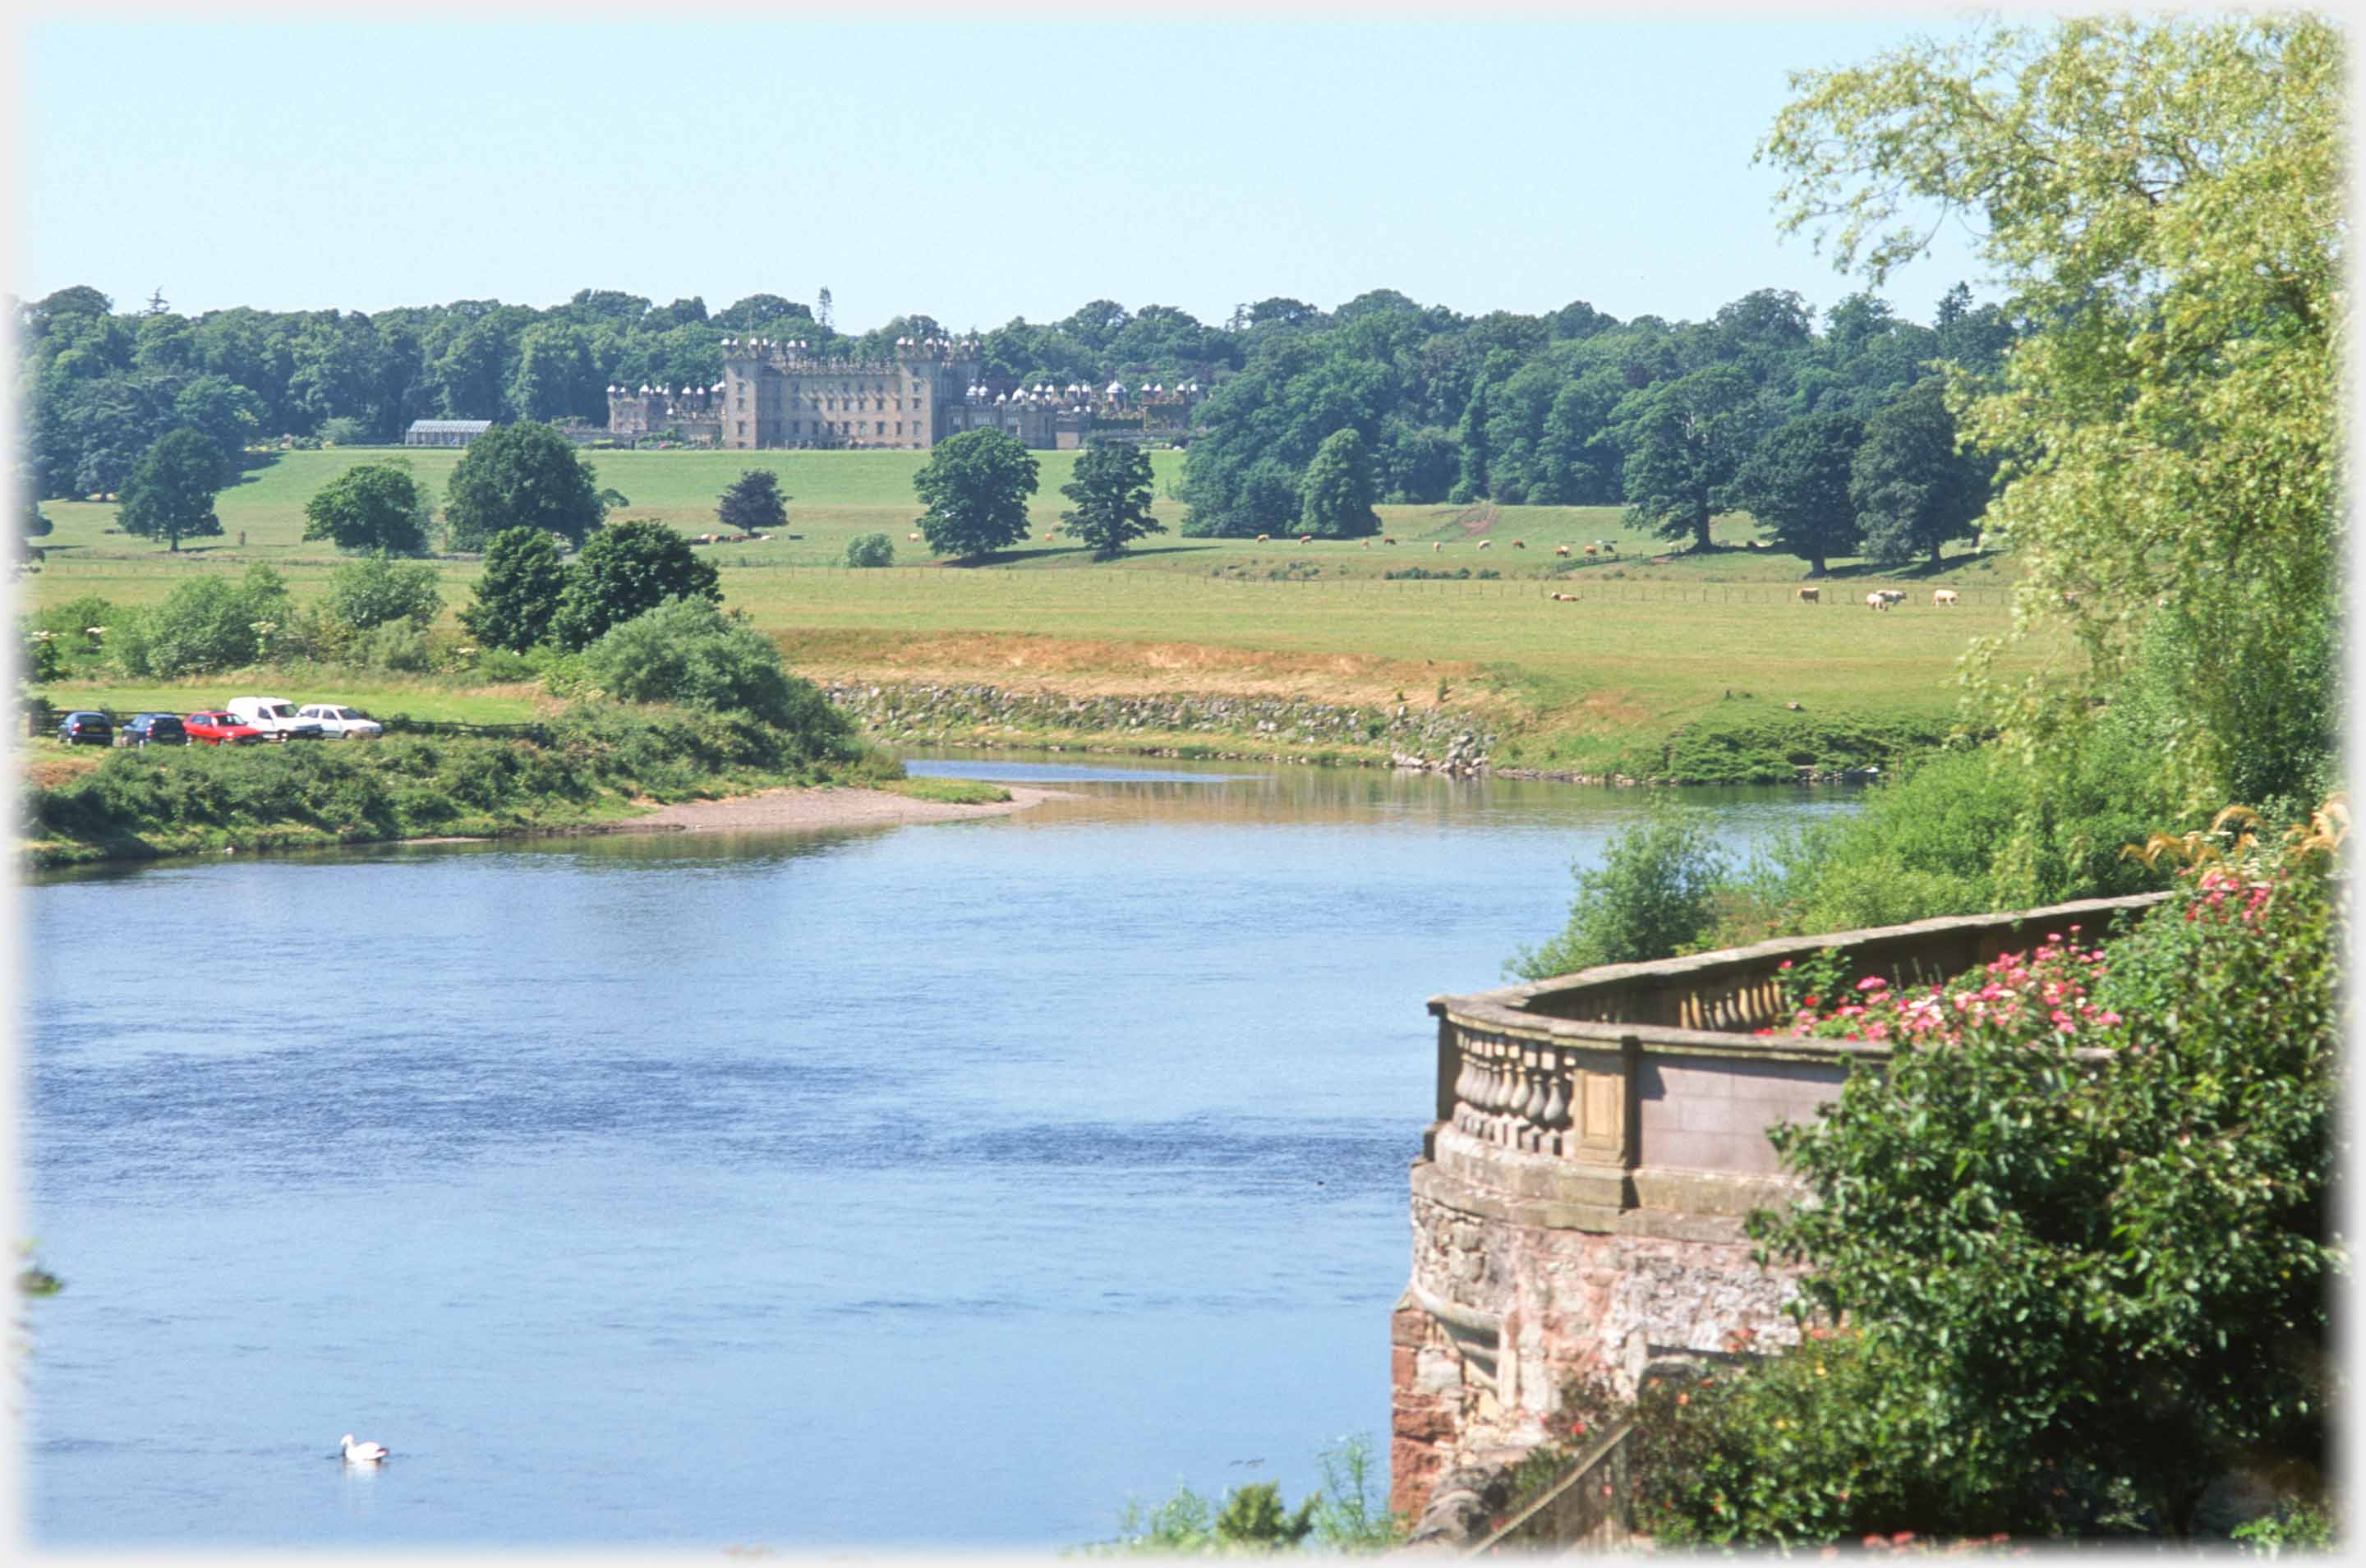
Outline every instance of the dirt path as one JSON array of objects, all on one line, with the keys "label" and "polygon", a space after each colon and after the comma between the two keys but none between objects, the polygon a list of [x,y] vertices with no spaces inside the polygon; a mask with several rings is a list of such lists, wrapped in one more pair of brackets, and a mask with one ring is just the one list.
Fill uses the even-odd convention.
[{"label": "dirt path", "polygon": [[835,786],[806,789],[786,788],[724,800],[693,802],[666,806],[648,816],[613,825],[612,831],[756,831],[937,821],[1006,815],[1065,795],[1064,792],[1008,784],[1009,802],[958,805],[919,800],[884,791]]}]

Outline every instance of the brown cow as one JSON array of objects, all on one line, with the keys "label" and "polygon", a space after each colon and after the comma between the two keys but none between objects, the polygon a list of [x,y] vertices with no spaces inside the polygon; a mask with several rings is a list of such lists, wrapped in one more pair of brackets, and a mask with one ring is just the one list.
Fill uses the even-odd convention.
[{"label": "brown cow", "polygon": [[1569,557],[1572,553],[1570,547],[1566,544],[1556,547],[1555,553],[1556,557]]},{"label": "brown cow", "polygon": [[1797,590],[1798,599],[1804,603],[1819,603],[1820,598],[1820,589],[1816,587],[1802,587]]},{"label": "brown cow", "polygon": [[1516,538],[1511,541],[1512,547],[1517,549],[1525,549],[1525,541]]}]

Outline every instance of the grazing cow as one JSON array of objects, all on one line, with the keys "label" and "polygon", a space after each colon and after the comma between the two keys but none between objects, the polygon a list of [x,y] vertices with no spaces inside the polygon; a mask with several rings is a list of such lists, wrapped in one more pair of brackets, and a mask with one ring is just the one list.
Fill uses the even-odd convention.
[{"label": "grazing cow", "polygon": [[1570,547],[1566,545],[1556,546],[1555,556],[1565,558],[1572,554]]},{"label": "grazing cow", "polygon": [[1603,547],[1605,554],[1617,554],[1617,546],[1615,541],[1603,543]]},{"label": "grazing cow", "polygon": [[1359,547],[1367,550],[1371,547],[1369,539],[1360,541]]},{"label": "grazing cow", "polygon": [[1433,542],[1433,553],[1442,551],[1443,547],[1441,542]]},{"label": "grazing cow", "polygon": [[1890,602],[1887,594],[1878,590],[1866,594],[1865,601],[1869,609],[1886,612],[1890,606]]},{"label": "grazing cow", "polygon": [[1943,588],[1934,590],[1932,595],[1932,603],[1934,606],[1953,606],[1958,604],[1958,594],[1956,591]]},{"label": "grazing cow", "polygon": [[1517,549],[1525,549],[1525,541],[1518,539],[1515,539],[1511,541],[1512,547]]},{"label": "grazing cow", "polygon": [[1270,539],[1268,535],[1261,533],[1256,536],[1256,542],[1267,542]]},{"label": "grazing cow", "polygon": [[1903,603],[1907,597],[1906,592],[1899,590],[1881,590],[1883,596],[1893,605]]},{"label": "grazing cow", "polygon": [[1477,548],[1482,550],[1491,547],[1493,541],[1483,539],[1478,542]]},{"label": "grazing cow", "polygon": [[1301,535],[1297,542],[1302,546],[1311,544],[1313,540],[1312,536]]},{"label": "grazing cow", "polygon": [[907,540],[914,542],[921,541],[922,536],[919,532],[914,532],[907,535]]},{"label": "grazing cow", "polygon": [[1590,545],[1584,547],[1583,553],[1586,558],[1595,558],[1597,551],[1597,547]]},{"label": "grazing cow", "polygon": [[1557,602],[1576,602],[1577,596],[1573,594],[1556,592],[1551,594],[1551,598]]},{"label": "grazing cow", "polygon": [[1820,590],[1817,587],[1802,587],[1797,590],[1798,599],[1803,603],[1819,603],[1820,599]]},{"label": "grazing cow", "polygon": [[1395,546],[1396,540],[1391,536],[1384,536],[1382,542],[1384,546]]}]

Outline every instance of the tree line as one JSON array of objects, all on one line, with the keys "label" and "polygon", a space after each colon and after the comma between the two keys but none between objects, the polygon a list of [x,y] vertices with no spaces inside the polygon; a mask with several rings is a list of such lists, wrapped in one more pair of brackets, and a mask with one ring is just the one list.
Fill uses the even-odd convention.
[{"label": "tree line", "polygon": [[[1904,320],[1869,292],[1843,299],[1820,322],[1797,293],[1760,289],[1696,324],[1643,316],[1623,322],[1579,300],[1550,313],[1464,315],[1380,288],[1328,310],[1279,296],[1240,307],[1220,326],[1169,306],[1094,301],[1052,324],[1016,320],[979,335],[984,377],[997,384],[1205,379],[1217,389],[1198,412],[1184,488],[1193,534],[1249,536],[1300,527],[1317,448],[1347,430],[1366,455],[1346,481],[1324,464],[1326,497],[1343,481],[1381,502],[1628,505],[1668,536],[1705,542],[1708,514],[1747,507],[1811,559],[1865,546],[1885,559],[1928,552],[1962,522],[1933,498],[1977,489],[1982,476],[1942,473],[1954,429],[1928,381],[1939,360],[1992,372],[2016,334],[2011,321],[1959,287],[1939,302],[1934,328]],[[695,296],[661,306],[624,291],[586,289],[549,310],[479,299],[377,312],[220,310],[186,318],[158,296],[123,313],[99,290],[80,285],[19,306],[19,400],[29,414],[21,466],[36,498],[119,492],[156,442],[178,429],[203,434],[234,468],[256,441],[392,442],[417,417],[604,423],[608,385],[709,386],[721,376],[723,339],[747,333],[796,337],[828,354],[884,356],[898,337],[945,332],[928,315],[899,316],[863,334],[839,334],[806,304],[760,293],[711,314]],[[1870,445],[1890,455],[1842,507],[1822,478]]]}]

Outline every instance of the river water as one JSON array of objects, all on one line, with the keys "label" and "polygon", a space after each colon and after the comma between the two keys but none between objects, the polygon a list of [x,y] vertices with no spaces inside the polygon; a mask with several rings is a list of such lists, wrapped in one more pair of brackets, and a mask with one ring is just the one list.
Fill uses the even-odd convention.
[{"label": "river water", "polygon": [[[1644,807],[1634,792],[1353,772],[964,758],[912,771],[1053,782],[1072,796],[1006,818],[849,833],[615,837],[196,862],[39,877],[24,893],[25,1223],[67,1290],[30,1306],[24,1521],[47,1546],[1063,1546],[1111,1536],[1125,1501],[1278,1478],[1290,1501],[1319,1483],[1321,1450],[1362,1433],[1386,1468],[1390,1312],[1408,1272],[1406,1174],[1435,1092],[1429,995],[1493,986],[1512,948],[1559,930],[1579,860]],[[1850,803],[1837,791],[1687,791],[1739,845]],[[335,1455],[348,1430],[396,1450],[383,1472],[348,1472]]]}]

